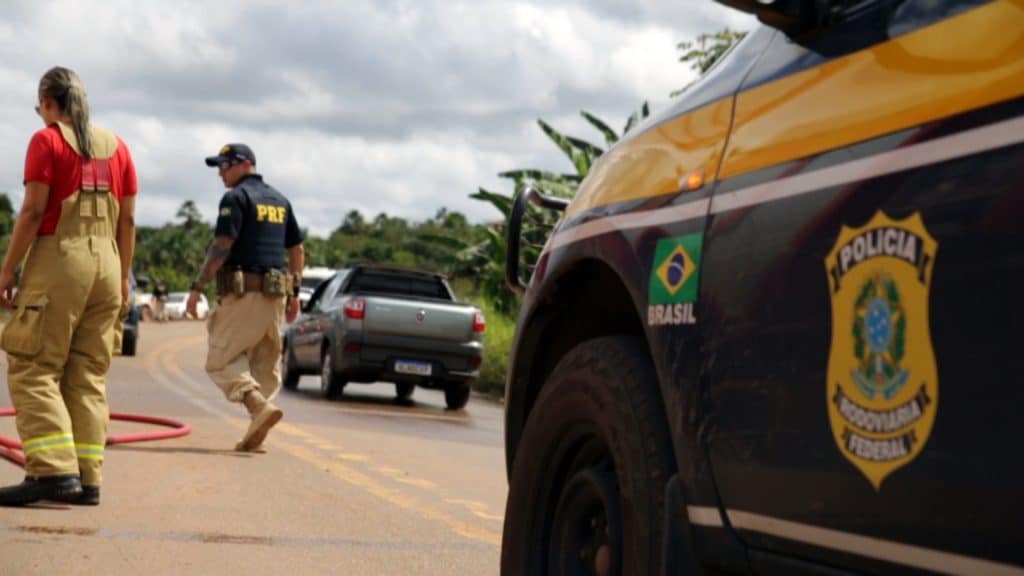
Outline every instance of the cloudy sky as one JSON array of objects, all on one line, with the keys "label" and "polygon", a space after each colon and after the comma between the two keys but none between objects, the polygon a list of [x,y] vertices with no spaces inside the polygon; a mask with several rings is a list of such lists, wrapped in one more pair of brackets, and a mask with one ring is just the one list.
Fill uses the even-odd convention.
[{"label": "cloudy sky", "polygon": [[531,167],[570,171],[568,162],[535,125],[540,117],[564,132],[599,143],[603,138],[578,115],[581,108],[597,114],[618,130],[645,99],[655,111],[668,104],[668,93],[691,80],[693,73],[678,61],[676,43],[726,26],[749,30],[753,19],[708,0],[561,0],[517,1],[395,0],[281,1],[14,0],[4,2],[0,24],[0,185],[20,205],[25,147],[40,123],[33,111],[39,77],[52,65],[76,69],[86,85],[94,121],[117,132],[131,147],[140,177],[139,222],[150,226],[170,221],[183,200],[194,200],[208,221],[223,190],[215,171],[201,162],[228,141],[243,141],[254,147],[260,173],[290,197],[301,225],[322,236],[337,227],[346,212],[356,208],[369,217],[381,212],[420,221],[444,206],[464,213],[474,222],[498,217],[490,206],[467,198],[479,185],[509,193],[511,184],[496,177],[498,171]]}]

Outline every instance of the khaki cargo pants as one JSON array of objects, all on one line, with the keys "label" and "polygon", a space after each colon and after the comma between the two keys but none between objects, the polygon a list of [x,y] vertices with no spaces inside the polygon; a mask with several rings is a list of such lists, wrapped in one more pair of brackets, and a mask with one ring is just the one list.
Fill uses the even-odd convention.
[{"label": "khaki cargo pants", "polygon": [[259,390],[269,401],[278,393],[281,384],[279,363],[282,350],[282,342],[280,333],[285,306],[285,298],[281,296],[271,296],[258,292],[248,292],[241,296],[232,294],[220,296],[218,304],[208,317],[209,350],[205,368],[210,377],[221,389],[229,401],[241,403],[248,390]]},{"label": "khaki cargo pants", "polygon": [[39,237],[28,255],[14,302],[14,310],[0,340],[8,358],[8,386],[16,412],[16,423],[26,458],[26,474],[32,477],[81,473],[82,484],[100,486],[109,415],[106,393],[106,377],[113,351],[115,323],[122,305],[119,256],[114,235],[119,207],[114,196],[107,191],[93,192],[80,191],[63,201],[56,235]]}]

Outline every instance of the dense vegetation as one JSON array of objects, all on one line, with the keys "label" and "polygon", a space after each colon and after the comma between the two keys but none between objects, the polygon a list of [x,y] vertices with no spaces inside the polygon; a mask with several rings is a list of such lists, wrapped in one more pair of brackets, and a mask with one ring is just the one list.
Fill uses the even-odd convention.
[{"label": "dense vegetation", "polygon": [[[547,194],[570,199],[599,156],[650,114],[646,103],[628,117],[620,133],[592,114],[582,110],[581,114],[601,136],[601,145],[560,132],[543,120],[537,120],[540,128],[569,160],[571,172],[559,173],[526,168],[511,170],[498,175],[513,182],[509,194],[480,188],[470,196],[495,207],[494,222],[471,224],[463,214],[440,207],[432,218],[416,222],[385,214],[366,215],[354,210],[347,213],[334,231],[325,237],[306,235],[307,265],[337,268],[353,262],[384,263],[448,273],[458,296],[479,306],[487,314],[486,353],[477,389],[487,392],[502,391],[518,306],[516,296],[504,284],[505,225],[515,194],[529,184]],[[162,280],[171,291],[186,290],[201,265],[214,231],[198,206],[189,199],[178,209],[175,220],[158,227],[139,226],[134,270],[139,275]],[[703,74],[744,34],[726,29],[679,44],[680,61]],[[558,215],[531,208],[524,223],[522,251],[525,269],[529,270]],[[0,248],[6,250],[15,213],[8,195],[0,193]]]}]

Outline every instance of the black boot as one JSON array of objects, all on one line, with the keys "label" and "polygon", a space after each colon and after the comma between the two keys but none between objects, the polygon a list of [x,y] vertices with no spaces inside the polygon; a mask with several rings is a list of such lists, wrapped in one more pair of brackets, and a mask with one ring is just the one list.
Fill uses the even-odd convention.
[{"label": "black boot", "polygon": [[26,477],[22,484],[0,488],[0,506],[21,506],[41,500],[55,500],[75,497],[83,493],[79,475],[59,475],[57,476],[33,477]]},{"label": "black boot", "polygon": [[82,485],[82,492],[76,496],[55,498],[56,500],[74,505],[95,506],[99,504],[100,500],[100,486]]}]

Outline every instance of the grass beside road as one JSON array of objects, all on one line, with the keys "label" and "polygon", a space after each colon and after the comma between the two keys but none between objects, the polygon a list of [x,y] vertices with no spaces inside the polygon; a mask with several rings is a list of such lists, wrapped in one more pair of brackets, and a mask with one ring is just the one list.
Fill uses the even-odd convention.
[{"label": "grass beside road", "polygon": [[484,336],[484,355],[476,388],[480,392],[497,396],[503,395],[511,349],[515,332],[515,319],[500,313],[494,309],[489,302],[482,301],[479,305],[485,316],[487,324]]}]

